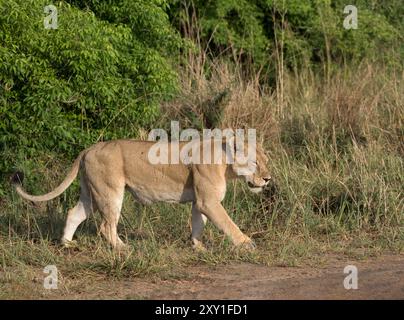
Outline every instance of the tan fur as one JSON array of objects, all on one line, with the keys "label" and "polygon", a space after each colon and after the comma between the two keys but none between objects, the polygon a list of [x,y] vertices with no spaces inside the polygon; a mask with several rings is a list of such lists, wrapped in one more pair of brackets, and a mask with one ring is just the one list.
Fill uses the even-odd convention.
[{"label": "tan fur", "polygon": [[[210,219],[216,226],[229,236],[235,245],[253,246],[251,239],[241,232],[228,215],[221,203],[225,195],[227,181],[238,178],[243,178],[254,191],[258,191],[267,184],[270,178],[267,168],[267,158],[261,146],[257,145],[257,167],[254,174],[247,176],[238,176],[236,172],[237,164],[164,164],[152,165],[148,159],[148,151],[155,142],[128,140],[117,140],[106,142],[101,142],[80,153],[64,181],[54,190],[46,195],[36,196],[27,194],[20,185],[16,185],[16,190],[23,198],[33,201],[47,201],[56,197],[69,187],[80,171],[81,192],[79,201],[75,207],[69,210],[62,242],[66,244],[70,242],[77,227],[83,221],[95,210],[100,210],[102,217],[101,232],[114,248],[125,246],[117,234],[117,226],[120,215],[125,188],[129,190],[140,203],[150,203],[159,201],[168,202],[192,202],[192,239],[194,247],[202,249],[201,237],[206,218]],[[180,149],[185,145],[181,142]]]}]

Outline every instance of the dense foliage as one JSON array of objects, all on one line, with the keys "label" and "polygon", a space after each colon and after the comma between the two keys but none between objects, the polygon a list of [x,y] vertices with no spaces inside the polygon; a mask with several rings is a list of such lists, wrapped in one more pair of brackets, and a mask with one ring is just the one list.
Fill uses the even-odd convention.
[{"label": "dense foliage", "polygon": [[176,87],[176,77],[165,55],[179,43],[179,38],[171,28],[162,1],[127,1],[132,13],[128,18],[127,24],[122,21],[123,13],[108,5],[106,0],[95,7],[98,17],[92,11],[64,2],[58,2],[58,29],[44,29],[44,8],[48,1],[28,0],[1,0],[0,7],[0,154],[0,169],[5,169],[15,161],[14,157],[6,160],[6,155],[21,151],[24,157],[31,156],[39,150],[48,151],[55,150],[74,157],[79,149],[100,139],[134,136],[140,126],[149,126],[158,114],[158,105],[162,98],[172,95]]}]

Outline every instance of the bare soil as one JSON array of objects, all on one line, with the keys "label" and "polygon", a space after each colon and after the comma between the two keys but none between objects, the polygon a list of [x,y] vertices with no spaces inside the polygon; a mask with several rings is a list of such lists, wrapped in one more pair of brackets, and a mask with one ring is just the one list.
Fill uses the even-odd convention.
[{"label": "bare soil", "polygon": [[[363,260],[349,259],[345,257],[328,257],[322,266],[311,266],[289,267],[277,266],[271,267],[246,263],[241,263],[217,266],[195,266],[175,272],[175,277],[166,280],[159,278],[138,278],[118,280],[99,279],[80,287],[80,289],[61,290],[59,294],[54,292],[41,298],[66,299],[404,299],[404,255],[387,255]],[[345,265],[355,265],[358,269],[358,289],[346,290],[342,282],[347,275],[343,272]]]}]

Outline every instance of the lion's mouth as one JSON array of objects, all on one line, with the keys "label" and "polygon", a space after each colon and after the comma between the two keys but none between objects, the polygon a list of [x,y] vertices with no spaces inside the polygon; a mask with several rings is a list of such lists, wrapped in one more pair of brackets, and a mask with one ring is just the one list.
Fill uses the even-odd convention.
[{"label": "lion's mouth", "polygon": [[249,185],[247,186],[251,188],[255,188],[258,187],[251,182],[246,183]]},{"label": "lion's mouth", "polygon": [[264,186],[262,185],[255,184],[251,182],[248,182],[247,184],[249,188],[253,188],[252,189],[257,188],[261,188]]},{"label": "lion's mouth", "polygon": [[263,189],[262,186],[255,185],[254,183],[248,182],[247,184],[250,191],[254,193],[258,193],[262,192]]}]

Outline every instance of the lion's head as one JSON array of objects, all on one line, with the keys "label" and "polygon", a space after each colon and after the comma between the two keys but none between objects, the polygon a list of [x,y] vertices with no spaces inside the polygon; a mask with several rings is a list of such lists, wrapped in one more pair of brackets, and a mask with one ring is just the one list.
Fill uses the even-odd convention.
[{"label": "lion's head", "polygon": [[244,154],[240,153],[242,157],[238,159],[237,151],[241,152],[241,150],[237,150],[237,146],[238,145],[234,144],[236,154],[234,164],[232,164],[233,172],[238,176],[244,179],[247,183],[249,188],[252,192],[257,193],[261,192],[264,187],[270,182],[271,178],[268,168],[268,159],[261,144],[257,143],[254,145],[249,145],[245,143],[242,146]]}]

